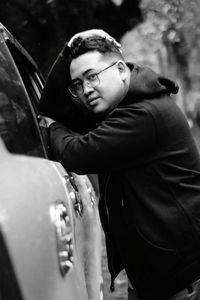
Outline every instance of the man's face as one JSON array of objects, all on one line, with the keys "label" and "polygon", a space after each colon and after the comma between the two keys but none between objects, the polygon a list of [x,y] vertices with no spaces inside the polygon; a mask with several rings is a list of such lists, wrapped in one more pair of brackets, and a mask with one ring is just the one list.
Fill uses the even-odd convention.
[{"label": "man's face", "polygon": [[[72,60],[70,67],[70,73],[72,81],[76,85],[80,85],[80,83],[83,83],[83,88],[82,93],[79,94],[78,99],[86,108],[92,112],[97,115],[105,115],[114,109],[123,98],[125,93],[124,77],[124,73],[120,69],[118,60],[110,57],[109,58],[96,51],[86,53]],[[95,74],[97,74],[97,79]],[[93,79],[95,79],[93,83]]]}]

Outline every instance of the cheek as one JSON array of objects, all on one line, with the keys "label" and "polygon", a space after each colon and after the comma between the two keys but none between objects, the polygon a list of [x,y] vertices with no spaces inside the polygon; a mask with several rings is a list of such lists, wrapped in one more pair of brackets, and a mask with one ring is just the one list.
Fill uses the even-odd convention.
[{"label": "cheek", "polygon": [[110,79],[100,85],[99,88],[99,92],[101,92],[101,94],[109,97],[110,96],[114,96],[117,91],[116,87],[117,87],[115,83],[112,79]]},{"label": "cheek", "polygon": [[114,99],[118,98],[121,93],[121,87],[122,89],[120,82],[118,81],[114,81],[110,80],[107,84],[104,90],[105,91],[105,95],[106,95],[111,98]]}]

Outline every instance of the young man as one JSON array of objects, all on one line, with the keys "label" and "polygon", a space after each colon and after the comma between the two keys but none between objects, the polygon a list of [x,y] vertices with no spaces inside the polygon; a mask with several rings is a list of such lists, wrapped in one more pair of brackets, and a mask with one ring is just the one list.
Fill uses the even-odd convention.
[{"label": "young man", "polygon": [[63,125],[48,118],[46,120],[49,127],[49,135],[55,158],[63,164],[67,170],[82,174],[97,173],[99,177],[100,195],[99,211],[106,238],[109,271],[113,282],[120,271],[125,268],[128,277],[136,292],[138,298],[142,300],[189,299],[200,299],[199,283],[200,273],[200,158],[187,122],[183,114],[169,95],[178,91],[177,85],[170,80],[156,75],[152,70],[125,63],[122,53],[114,40],[93,34],[89,36],[77,36],[70,45],[69,60],[71,82],[68,87],[77,105],[97,119],[94,128],[84,134],[76,133]]}]

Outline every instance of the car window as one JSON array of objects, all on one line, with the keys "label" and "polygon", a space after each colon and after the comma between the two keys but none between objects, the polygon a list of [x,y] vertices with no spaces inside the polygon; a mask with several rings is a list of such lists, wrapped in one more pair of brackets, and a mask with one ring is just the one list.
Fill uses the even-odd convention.
[{"label": "car window", "polygon": [[[33,108],[34,114],[36,118],[36,120],[37,126],[40,119],[40,115],[38,109],[38,107],[42,91],[44,84],[44,80],[40,72],[36,67],[36,66],[32,64],[27,60],[25,58],[16,48],[12,48],[14,47],[8,43],[9,48],[12,54],[14,60],[17,66],[19,72],[21,76],[30,101]],[[37,127],[42,139],[46,154],[50,159],[52,155],[50,154],[49,144],[47,131],[43,126],[42,128],[38,126]]]},{"label": "car window", "polygon": [[[37,80],[37,84],[33,79],[32,75],[29,74],[26,67],[27,63],[21,54],[13,46],[8,44],[9,50],[1,45],[0,52],[0,60],[1,69],[0,82],[1,86],[0,93],[0,133],[9,151],[16,153],[42,157],[47,157],[47,152],[44,144],[44,140],[38,125],[36,106],[34,108],[30,98],[37,100],[40,95],[42,87],[42,81]],[[33,72],[33,76],[38,77]]]},{"label": "car window", "polygon": [[10,50],[13,58],[17,66],[17,68],[21,76],[27,92],[32,104],[33,105],[36,112],[37,112],[37,106],[39,103],[39,99],[40,99],[43,87],[43,79],[38,70],[27,60],[25,58],[22,54],[10,45],[8,44]]}]

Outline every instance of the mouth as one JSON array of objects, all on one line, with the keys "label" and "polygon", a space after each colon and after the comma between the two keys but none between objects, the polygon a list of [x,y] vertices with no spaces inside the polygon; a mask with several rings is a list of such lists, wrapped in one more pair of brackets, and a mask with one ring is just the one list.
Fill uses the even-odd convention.
[{"label": "mouth", "polygon": [[88,99],[88,104],[90,104],[90,105],[94,103],[98,98],[99,100],[99,97],[94,97],[96,98],[92,98]]}]

